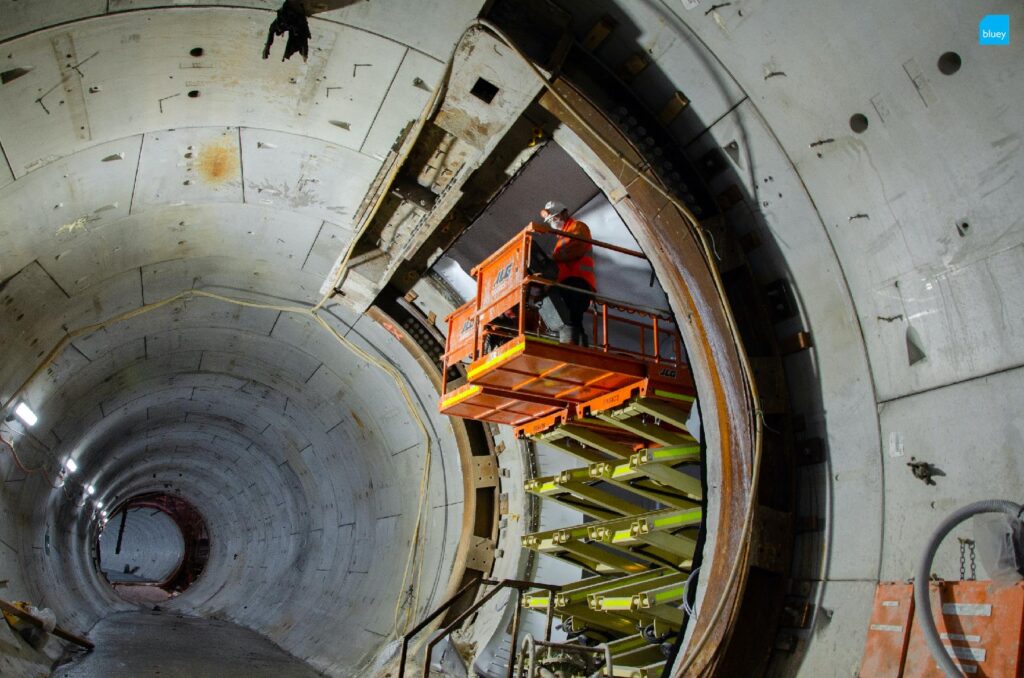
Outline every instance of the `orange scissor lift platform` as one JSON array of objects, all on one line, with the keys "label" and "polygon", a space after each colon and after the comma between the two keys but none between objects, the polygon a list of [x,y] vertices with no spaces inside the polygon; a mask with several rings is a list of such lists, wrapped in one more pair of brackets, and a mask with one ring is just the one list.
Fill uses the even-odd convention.
[{"label": "orange scissor lift platform", "polygon": [[[529,273],[535,233],[528,228],[471,271],[477,282],[477,296],[448,317],[448,336],[444,361],[445,380],[439,410],[447,415],[514,426],[518,435],[533,435],[596,410],[604,411],[638,396],[693,401],[694,392],[689,372],[681,357],[681,342],[668,311],[642,308],[595,295],[591,313],[594,346],[564,344],[542,334],[538,326],[530,327],[529,302],[562,285]],[[465,383],[450,385],[447,380],[448,367],[467,362]],[[489,335],[503,343],[485,353]],[[619,248],[615,249],[635,255],[643,255]]]},{"label": "orange scissor lift platform", "polygon": [[[471,272],[477,283],[477,297],[449,315],[440,412],[453,416],[513,426],[518,437],[528,437],[574,456],[587,465],[524,481],[526,492],[583,513],[591,522],[524,535],[522,547],[572,564],[597,575],[563,587],[557,596],[538,591],[524,596],[524,607],[558,615],[566,629],[577,629],[608,645],[614,659],[614,676],[660,676],[666,660],[649,638],[680,634],[684,620],[681,608],[703,518],[700,445],[687,427],[696,392],[683,356],[681,339],[668,311],[645,308],[595,295],[589,313],[591,346],[562,344],[544,333],[533,309],[541,298],[560,285],[530,272],[530,263],[536,261],[532,230],[526,229]],[[590,240],[596,246],[643,258],[643,254]],[[450,368],[459,366],[465,375],[458,383],[448,383]]]}]

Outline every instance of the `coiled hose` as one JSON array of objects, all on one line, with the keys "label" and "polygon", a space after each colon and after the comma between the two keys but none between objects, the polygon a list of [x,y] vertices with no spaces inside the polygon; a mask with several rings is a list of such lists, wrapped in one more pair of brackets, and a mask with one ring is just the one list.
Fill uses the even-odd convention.
[{"label": "coiled hose", "polygon": [[936,529],[930,538],[919,566],[914,582],[914,597],[916,619],[922,630],[932,656],[946,675],[950,678],[960,678],[964,675],[950,657],[941,641],[931,609],[929,597],[929,584],[932,564],[939,546],[946,536],[958,525],[973,516],[985,513],[1004,513],[1017,520],[1023,508],[1013,502],[1002,500],[985,500],[966,505],[949,515]]}]

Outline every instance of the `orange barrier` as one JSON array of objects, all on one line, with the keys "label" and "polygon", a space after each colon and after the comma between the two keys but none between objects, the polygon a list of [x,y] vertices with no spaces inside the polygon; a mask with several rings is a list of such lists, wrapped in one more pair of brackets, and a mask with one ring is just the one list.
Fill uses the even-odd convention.
[{"label": "orange barrier", "polygon": [[[990,581],[937,581],[929,584],[932,611],[944,645],[962,671],[969,676],[998,678],[1022,675],[1022,647],[1024,624],[1024,582],[999,588]],[[878,585],[859,675],[863,678],[943,678],[943,673],[930,654],[923,632],[916,623],[912,583],[884,582]]]}]

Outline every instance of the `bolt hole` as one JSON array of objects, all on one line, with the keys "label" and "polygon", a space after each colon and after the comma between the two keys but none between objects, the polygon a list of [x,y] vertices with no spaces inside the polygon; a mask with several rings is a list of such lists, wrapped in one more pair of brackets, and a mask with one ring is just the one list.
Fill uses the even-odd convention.
[{"label": "bolt hole", "polygon": [[199,90],[192,90],[188,92],[187,96],[191,98],[197,98],[201,95],[200,94]]},{"label": "bolt hole", "polygon": [[868,127],[869,123],[867,117],[862,114],[858,113],[851,116],[849,123],[852,131],[858,134],[863,133]]},{"label": "bolt hole", "polygon": [[939,57],[937,65],[940,72],[945,75],[952,75],[959,71],[962,65],[962,60],[959,54],[951,51],[943,54]]},{"label": "bolt hole", "polygon": [[190,50],[190,55],[197,58],[203,56],[204,52],[203,47],[196,47]]},{"label": "bolt hole", "polygon": [[963,237],[967,235],[970,228],[969,222],[963,222],[958,225],[957,229],[960,236]]},{"label": "bolt hole", "polygon": [[471,89],[471,94],[486,103],[490,104],[500,89],[497,86],[483,78],[478,78],[476,82]]}]

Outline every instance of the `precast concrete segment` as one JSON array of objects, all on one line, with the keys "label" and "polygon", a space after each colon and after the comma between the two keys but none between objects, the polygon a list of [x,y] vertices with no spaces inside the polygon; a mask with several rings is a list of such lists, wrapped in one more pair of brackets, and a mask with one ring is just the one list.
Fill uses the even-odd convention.
[{"label": "precast concrete segment", "polygon": [[88,635],[98,644],[96,650],[86,655],[80,655],[69,664],[57,668],[52,674],[53,678],[263,678],[318,678],[324,675],[298,659],[289,655],[265,638],[244,627],[227,622],[186,616],[169,612],[131,612],[111,615],[96,625]]}]

